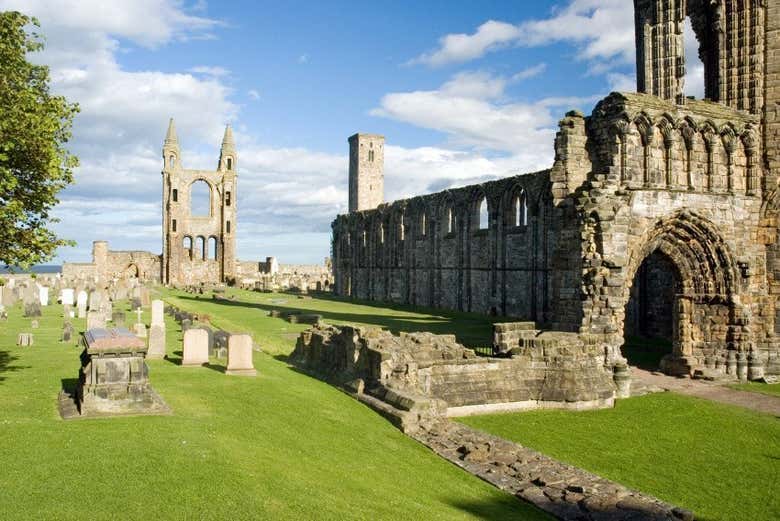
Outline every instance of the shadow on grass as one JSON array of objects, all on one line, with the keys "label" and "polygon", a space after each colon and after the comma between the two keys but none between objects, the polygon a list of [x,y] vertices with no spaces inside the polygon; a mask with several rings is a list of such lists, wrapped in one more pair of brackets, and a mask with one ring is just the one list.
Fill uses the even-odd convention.
[{"label": "shadow on grass", "polygon": [[226,373],[226,366],[219,364],[213,364],[209,362],[209,363],[204,364],[203,367],[208,368],[208,369],[222,373]]},{"label": "shadow on grass", "polygon": [[[265,311],[277,310],[284,312],[296,312],[321,315],[326,322],[331,321],[346,323],[360,323],[384,328],[397,335],[401,332],[414,332],[423,331],[438,334],[454,334],[460,343],[468,347],[479,347],[492,345],[492,326],[493,320],[487,317],[465,313],[454,313],[422,308],[414,308],[383,303],[383,304],[347,301],[332,297],[319,299],[336,302],[347,303],[387,310],[421,313],[431,313],[432,317],[409,317],[398,314],[362,314],[297,307],[290,304],[269,304],[258,302],[248,302],[237,300],[211,300],[212,304],[222,306],[252,308]],[[177,296],[183,300],[197,301],[201,300],[188,296]],[[496,322],[501,318],[495,317]]]},{"label": "shadow on grass", "polygon": [[7,351],[0,351],[0,383],[6,379],[2,374],[9,372],[15,372],[19,371],[28,367],[26,366],[12,365],[19,358],[12,355]]}]

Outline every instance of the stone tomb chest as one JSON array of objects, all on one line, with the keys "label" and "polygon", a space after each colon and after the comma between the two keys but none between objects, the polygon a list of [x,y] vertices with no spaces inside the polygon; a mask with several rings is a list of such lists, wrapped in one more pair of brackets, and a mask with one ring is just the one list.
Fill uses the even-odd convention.
[{"label": "stone tomb chest", "polygon": [[74,391],[63,390],[60,396],[60,411],[63,418],[123,415],[170,414],[170,409],[150,385],[148,370],[145,360],[147,349],[145,342],[124,328],[111,329],[95,328],[85,332],[82,338],[83,351],[80,356],[81,364],[78,380]]}]

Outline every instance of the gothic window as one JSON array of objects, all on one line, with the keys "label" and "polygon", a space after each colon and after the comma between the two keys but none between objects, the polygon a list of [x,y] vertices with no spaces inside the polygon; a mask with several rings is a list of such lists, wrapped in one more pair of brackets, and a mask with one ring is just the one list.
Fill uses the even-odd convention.
[{"label": "gothic window", "polygon": [[177,231],[177,221],[178,220],[174,219],[172,221],[172,231],[175,232]]},{"label": "gothic window", "polygon": [[367,232],[364,230],[362,234],[362,239],[363,247],[366,247],[367,245]]},{"label": "gothic window", "polygon": [[204,237],[198,236],[195,241],[195,248],[194,246],[195,258],[197,260],[205,260],[206,256],[205,251],[206,246]]},{"label": "gothic window", "polygon": [[478,229],[484,230],[489,228],[489,218],[487,202],[485,197],[483,196],[480,201],[478,205]]},{"label": "gothic window", "polygon": [[207,256],[209,253],[214,256],[212,257],[215,261],[217,258],[217,253],[218,255],[217,246],[217,239],[213,236],[208,239],[208,250]]},{"label": "gothic window", "polygon": [[227,191],[225,197],[225,202],[226,206],[230,206],[231,204],[231,192],[229,191]]},{"label": "gothic window", "polygon": [[379,230],[379,235],[380,243],[384,245],[385,239],[384,225],[380,223]]},{"label": "gothic window", "polygon": [[226,167],[228,171],[232,170],[233,161],[231,157],[228,157],[226,161]]},{"label": "gothic window", "polygon": [[232,222],[228,221],[226,223],[226,233],[229,234],[231,233],[231,223]]},{"label": "gothic window", "polygon": [[172,192],[172,198],[173,202],[177,202],[178,200],[178,190],[174,188]]},{"label": "gothic window", "polygon": [[400,222],[399,223],[399,236],[401,241],[405,240],[405,226],[403,222],[403,217],[402,217]]},{"label": "gothic window", "polygon": [[374,162],[374,152],[373,150],[369,150],[368,154],[368,158],[369,162]]},{"label": "gothic window", "polygon": [[528,212],[527,199],[524,191],[514,197],[512,203],[512,225],[516,227],[523,227],[528,225]]},{"label": "gothic window", "polygon": [[448,208],[447,211],[447,233],[453,233],[454,226],[454,222],[452,208]]},{"label": "gothic window", "polygon": [[209,184],[203,180],[197,180],[191,184],[190,202],[191,216],[207,216],[211,215],[211,190]]},{"label": "gothic window", "polygon": [[176,159],[175,160],[175,155],[171,154],[169,157],[169,168],[172,169],[175,167],[175,163]]},{"label": "gothic window", "polygon": [[421,215],[420,222],[420,235],[422,236],[426,236],[427,232],[427,217],[424,211]]}]

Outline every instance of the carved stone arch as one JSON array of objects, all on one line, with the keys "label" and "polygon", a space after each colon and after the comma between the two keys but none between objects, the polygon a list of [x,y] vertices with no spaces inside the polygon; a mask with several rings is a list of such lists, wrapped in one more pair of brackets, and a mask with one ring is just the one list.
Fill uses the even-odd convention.
[{"label": "carved stone arch", "polygon": [[509,227],[522,226],[528,225],[532,214],[531,205],[531,199],[526,188],[519,183],[513,183],[502,198],[500,206],[504,224]]},{"label": "carved stone arch", "polygon": [[[469,215],[470,229],[474,231],[482,229],[490,229],[494,207],[493,203],[486,190],[481,186],[477,186],[470,192]],[[487,218],[486,222],[482,222]]]},{"label": "carved stone arch", "polygon": [[[721,353],[724,360],[726,349],[745,349],[745,338],[748,327],[747,320],[739,305],[740,286],[735,256],[718,229],[711,221],[690,211],[682,211],[659,220],[636,241],[629,244],[629,259],[623,270],[622,298],[627,307],[631,299],[631,290],[640,267],[653,255],[661,254],[671,263],[678,285],[672,306],[675,328],[673,339],[673,352],[665,358],[661,368],[672,375],[688,372],[702,363],[702,349],[709,349]],[[708,328],[708,324],[701,324],[696,317],[703,314],[710,316],[720,316],[724,323],[718,334],[711,333],[711,338],[704,338],[697,328]],[[721,313],[713,313],[717,309],[727,310]]]},{"label": "carved stone arch", "polygon": [[448,190],[441,193],[437,201],[436,209],[438,224],[440,231],[443,235],[456,232],[459,221],[458,214],[453,196],[451,192]]},{"label": "carved stone arch", "polygon": [[648,146],[652,145],[655,132],[655,127],[649,115],[644,112],[640,112],[634,119],[634,124],[640,135],[643,146]]}]

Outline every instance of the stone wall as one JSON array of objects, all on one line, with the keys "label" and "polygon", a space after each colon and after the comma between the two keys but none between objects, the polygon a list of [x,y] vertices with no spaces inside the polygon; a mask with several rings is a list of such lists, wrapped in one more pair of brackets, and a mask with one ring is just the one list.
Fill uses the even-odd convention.
[{"label": "stone wall", "polygon": [[136,279],[145,283],[160,283],[161,259],[160,255],[144,251],[111,251],[107,241],[93,241],[92,263],[63,263],[62,274],[63,279],[88,281],[92,283],[104,284],[113,281],[125,279]]},{"label": "stone wall", "polygon": [[615,397],[628,392],[625,365],[614,368],[609,364],[610,354],[600,345],[585,343],[577,334],[532,332],[510,349],[511,356],[504,358],[479,357],[471,350],[457,343],[454,336],[425,333],[402,333],[396,336],[384,330],[345,326],[337,327],[319,324],[301,334],[292,357],[293,361],[310,371],[327,377],[341,384],[358,381],[364,391],[403,410],[409,410],[413,402],[420,401],[428,406],[433,403],[443,403],[448,415],[460,415],[499,410],[514,410],[541,407],[571,407],[578,408],[611,406]]}]

